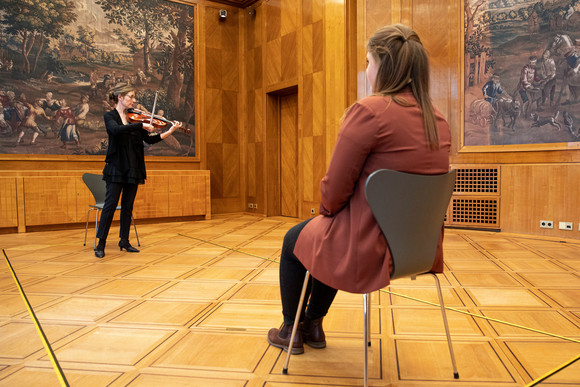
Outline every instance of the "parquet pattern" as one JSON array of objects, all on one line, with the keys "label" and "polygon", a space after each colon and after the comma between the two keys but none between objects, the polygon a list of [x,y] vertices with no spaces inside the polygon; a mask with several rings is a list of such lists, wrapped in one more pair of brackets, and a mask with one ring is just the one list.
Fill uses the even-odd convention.
[{"label": "parquet pattern", "polygon": [[[0,245],[10,259],[71,386],[356,386],[362,384],[363,343],[362,296],[340,292],[324,322],[329,347],[319,350],[306,347],[304,355],[292,357],[288,375],[281,374],[285,353],[268,345],[265,338],[268,328],[282,324],[277,262],[285,232],[299,221],[291,218],[267,218],[239,214],[192,222],[138,225],[142,246],[139,255],[118,251],[112,237],[104,260],[95,259],[89,246],[83,248],[84,229],[0,235]],[[447,229],[445,241],[446,267],[441,279],[452,334],[461,379],[454,381],[439,309],[415,299],[438,302],[432,279],[427,276],[412,280],[398,280],[372,297],[372,345],[370,349],[370,384],[376,386],[522,386],[580,354],[580,242],[540,239],[521,235]],[[4,261],[0,265],[0,386],[58,386],[57,377]],[[580,364],[576,363],[545,381],[542,386],[573,386],[580,382]]]}]

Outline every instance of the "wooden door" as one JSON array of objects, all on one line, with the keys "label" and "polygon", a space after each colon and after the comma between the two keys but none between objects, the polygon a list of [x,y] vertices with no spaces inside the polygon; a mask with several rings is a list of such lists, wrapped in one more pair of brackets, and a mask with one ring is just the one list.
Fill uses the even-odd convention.
[{"label": "wooden door", "polygon": [[292,94],[284,95],[279,96],[280,138],[280,193],[281,215],[292,217],[298,217],[299,213],[298,208],[299,197],[298,192],[298,97],[296,92]]}]

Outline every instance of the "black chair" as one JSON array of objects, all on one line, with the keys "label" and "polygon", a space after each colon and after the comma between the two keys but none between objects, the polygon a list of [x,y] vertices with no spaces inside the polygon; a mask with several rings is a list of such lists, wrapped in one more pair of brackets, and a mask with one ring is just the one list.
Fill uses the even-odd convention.
[{"label": "black chair", "polygon": [[[93,205],[89,204],[89,209],[87,215],[87,219],[85,233],[84,246],[86,246],[86,242],[88,226],[90,211],[96,210],[95,231],[94,248],[96,248],[96,242],[97,238],[96,236],[98,228],[99,214],[103,208],[105,200],[106,188],[106,182],[101,178],[104,177],[100,174],[84,173],[82,177],[83,181],[94,197],[96,203]],[[131,214],[131,219],[134,229],[138,246],[140,246],[138,235],[133,217]],[[121,210],[121,206],[117,205],[116,210]]]},{"label": "black chair", "polygon": [[[365,187],[366,199],[388,243],[393,262],[392,280],[403,277],[410,277],[414,280],[417,275],[430,274],[435,278],[455,379],[459,379],[439,280],[436,275],[430,272],[434,262],[438,242],[445,215],[454,187],[456,176],[455,170],[439,175],[418,175],[383,169],[374,172],[368,177]],[[370,345],[370,294],[363,294],[364,334],[364,386],[367,386],[368,376],[368,355],[367,350]],[[294,324],[283,372],[286,375],[298,324]],[[307,271],[295,320],[299,321],[310,272]]]}]

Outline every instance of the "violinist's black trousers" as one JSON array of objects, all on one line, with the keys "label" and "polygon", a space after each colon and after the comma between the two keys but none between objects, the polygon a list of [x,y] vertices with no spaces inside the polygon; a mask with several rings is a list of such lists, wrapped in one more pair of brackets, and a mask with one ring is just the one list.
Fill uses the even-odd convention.
[{"label": "violinist's black trousers", "polygon": [[104,242],[107,238],[109,231],[119,199],[122,192],[121,205],[120,226],[119,239],[129,239],[129,234],[131,223],[133,205],[138,189],[138,184],[106,182],[106,189],[105,202],[101,214],[97,236],[99,240]]}]

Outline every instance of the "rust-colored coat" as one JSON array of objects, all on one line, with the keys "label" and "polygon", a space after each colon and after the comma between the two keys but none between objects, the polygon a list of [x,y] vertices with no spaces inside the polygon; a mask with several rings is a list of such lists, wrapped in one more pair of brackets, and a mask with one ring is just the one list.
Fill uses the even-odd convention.
[{"label": "rust-colored coat", "polygon": [[[302,231],[295,246],[294,253],[315,278],[334,288],[356,293],[364,293],[380,289],[390,284],[391,259],[387,244],[365,198],[364,185],[369,175],[379,169],[388,169],[411,173],[428,174],[439,174],[449,171],[450,132],[448,122],[437,112],[440,146],[440,150],[430,150],[424,133],[421,110],[416,106],[402,107],[388,97],[372,96],[363,99],[352,106],[344,119],[327,172],[321,183],[321,198],[320,215],[311,220]],[[441,273],[443,269],[442,239],[443,229],[432,271]],[[409,89],[399,95],[411,102],[416,102]]]}]

